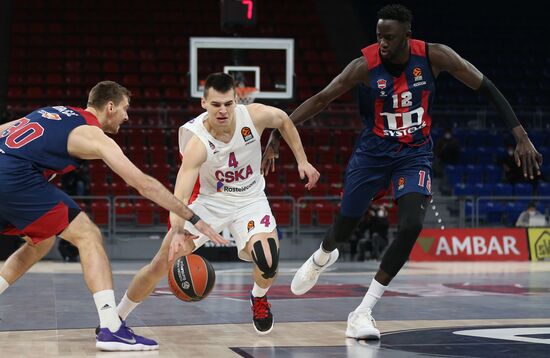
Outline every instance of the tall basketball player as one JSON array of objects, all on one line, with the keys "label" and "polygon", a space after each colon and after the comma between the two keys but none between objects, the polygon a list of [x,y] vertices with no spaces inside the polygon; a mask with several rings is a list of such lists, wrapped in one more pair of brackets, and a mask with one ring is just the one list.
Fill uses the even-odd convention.
[{"label": "tall basketball player", "polygon": [[[46,107],[34,111],[22,118],[0,126],[0,231],[5,234],[22,236],[28,242],[9,257],[0,270],[0,295],[49,251],[57,235],[75,245],[79,250],[85,282],[92,293],[100,319],[100,326],[96,338],[96,345],[98,349],[115,351],[142,350],[153,350],[159,348],[155,341],[134,334],[117,316],[110,265],[103,247],[100,230],[70,197],[48,181],[53,174],[62,174],[75,169],[86,160],[101,159],[130,185],[137,189],[142,195],[194,223],[199,230],[216,242],[224,242],[223,238],[173,195],[158,181],[140,171],[123,153],[118,145],[103,132],[116,134],[122,123],[128,120],[127,110],[129,106],[130,91],[115,82],[104,81],[91,88],[86,109],[62,106]],[[173,226],[183,233],[183,226]]]},{"label": "tall basketball player", "polygon": [[[365,126],[347,167],[340,212],[319,248],[296,273],[291,285],[292,291],[298,295],[304,294],[314,286],[321,272],[338,259],[337,243],[348,242],[363,214],[376,194],[391,185],[399,208],[397,237],[388,248],[361,304],[349,315],[346,336],[359,339],[379,339],[380,334],[371,315],[371,310],[406,261],[421,230],[431,194],[432,141],[430,135],[432,102],[435,91],[435,79],[444,70],[469,87],[486,97],[496,108],[517,141],[515,152],[516,164],[522,167],[524,176],[533,178],[535,172],[540,173],[541,155],[537,152],[509,104],[494,84],[475,67],[446,45],[429,43],[411,38],[412,13],[404,5],[387,5],[378,12],[377,43],[362,49],[362,56],[354,60],[325,88],[298,107],[290,116],[295,123],[302,123],[318,113],[336,98],[358,85],[363,85],[360,100]],[[273,131],[262,166],[265,174],[274,169],[274,160],[277,150],[277,133]]]},{"label": "tall basketball player", "polygon": [[[201,102],[205,112],[181,127],[179,133],[180,152],[183,158],[175,186],[175,195],[188,204],[196,213],[209,222],[215,223],[213,227],[218,232],[225,228],[229,228],[236,242],[239,258],[245,261],[252,261],[254,285],[251,291],[251,301],[254,328],[259,335],[268,334],[273,329],[273,318],[266,294],[276,278],[279,256],[279,244],[275,220],[264,192],[265,182],[260,170],[261,162],[261,135],[265,128],[278,128],[293,152],[298,164],[298,170],[301,178],[308,177],[307,189],[313,188],[319,178],[319,173],[308,161],[295,126],[290,119],[282,110],[261,104],[236,105],[234,78],[224,73],[215,73],[208,76],[205,82],[204,95]],[[193,236],[179,234],[170,229],[159,251],[150,264],[141,269],[134,278],[118,308],[119,314],[123,319],[142,301],[150,294],[160,280],[166,276],[169,262],[178,254],[188,255],[209,240],[186,222],[186,227]],[[170,218],[171,225],[180,226],[183,219],[171,213]]]}]

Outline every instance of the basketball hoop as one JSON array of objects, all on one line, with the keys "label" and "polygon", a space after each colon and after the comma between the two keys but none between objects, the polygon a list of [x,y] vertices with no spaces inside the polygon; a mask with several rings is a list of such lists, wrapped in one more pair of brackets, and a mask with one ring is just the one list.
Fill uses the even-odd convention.
[{"label": "basketball hoop", "polygon": [[256,93],[258,92],[256,88],[254,87],[237,87],[235,88],[237,99],[236,103],[246,105],[253,103],[255,99]]}]

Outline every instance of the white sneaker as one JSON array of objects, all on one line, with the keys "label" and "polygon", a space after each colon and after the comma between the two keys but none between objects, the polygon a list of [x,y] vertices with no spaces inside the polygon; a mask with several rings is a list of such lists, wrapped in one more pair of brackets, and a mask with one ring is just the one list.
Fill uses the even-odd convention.
[{"label": "white sneaker", "polygon": [[356,312],[354,311],[349,314],[347,323],[346,336],[352,338],[358,339],[375,340],[380,340],[380,331],[376,327],[376,323],[374,319],[371,315],[371,311],[369,309],[368,311]]},{"label": "white sneaker", "polygon": [[314,254],[300,267],[294,276],[291,285],[291,291],[296,295],[300,295],[304,294],[310,290],[316,283],[320,274],[327,268],[336,262],[337,258],[338,260],[339,252],[337,248],[331,252],[328,262],[322,266],[317,265],[313,260]]}]

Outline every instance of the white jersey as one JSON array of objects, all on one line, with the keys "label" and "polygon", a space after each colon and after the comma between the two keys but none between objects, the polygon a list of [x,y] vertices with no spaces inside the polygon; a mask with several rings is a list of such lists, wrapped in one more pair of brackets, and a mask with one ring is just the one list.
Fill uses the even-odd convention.
[{"label": "white jersey", "polygon": [[260,173],[261,163],[261,138],[254,125],[245,105],[236,105],[235,112],[236,125],[234,134],[229,143],[224,143],[214,138],[203,125],[208,113],[203,113],[179,128],[179,150],[182,155],[185,147],[194,134],[205,144],[207,159],[201,166],[199,173],[199,180],[200,186],[197,200],[211,199],[217,201],[236,203],[248,202],[252,199],[264,198],[265,179]]}]

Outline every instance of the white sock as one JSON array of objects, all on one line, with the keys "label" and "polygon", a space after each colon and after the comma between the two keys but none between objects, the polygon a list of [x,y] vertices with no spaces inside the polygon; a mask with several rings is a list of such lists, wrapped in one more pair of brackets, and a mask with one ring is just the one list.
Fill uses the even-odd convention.
[{"label": "white sock", "polygon": [[269,289],[269,287],[267,288],[262,288],[255,283],[254,284],[252,291],[252,296],[255,297],[261,297],[265,296]]},{"label": "white sock", "polygon": [[323,266],[329,261],[331,252],[326,252],[322,247],[322,243],[320,247],[313,255],[313,262],[319,266]]},{"label": "white sock", "polygon": [[127,316],[142,302],[135,302],[129,299],[127,295],[127,290],[125,294],[125,295],[119,303],[117,307],[118,314],[122,320],[126,320]]},{"label": "white sock", "polygon": [[112,290],[103,290],[95,293],[93,296],[99,316],[100,320],[100,327],[104,328],[108,328],[112,332],[116,332],[120,328],[121,322],[118,316],[116,309],[115,299],[114,295],[114,291]]},{"label": "white sock", "polygon": [[1,294],[10,286],[8,282],[2,277],[0,275],[0,294]]},{"label": "white sock", "polygon": [[384,293],[388,286],[383,286],[373,278],[370,285],[368,290],[361,303],[355,310],[355,312],[362,312],[370,310],[371,311],[374,306]]}]

